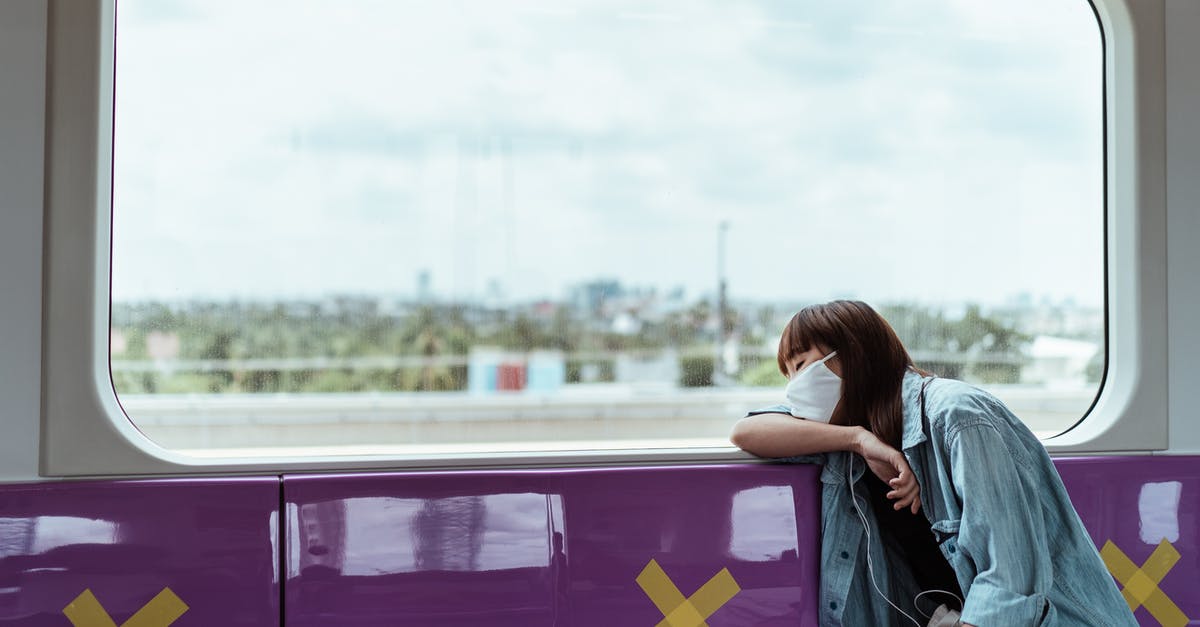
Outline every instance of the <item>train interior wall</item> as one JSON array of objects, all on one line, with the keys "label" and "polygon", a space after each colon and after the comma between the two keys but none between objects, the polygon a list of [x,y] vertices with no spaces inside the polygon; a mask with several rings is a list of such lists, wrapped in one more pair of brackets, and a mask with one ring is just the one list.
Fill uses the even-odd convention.
[{"label": "train interior wall", "polygon": [[[179,625],[545,625],[818,625],[838,607],[825,607],[819,593],[821,470],[815,465],[743,464],[542,470],[363,473],[14,484],[0,488],[0,625],[114,624]],[[1200,571],[1200,500],[1183,497],[1200,490],[1200,463],[1192,456],[1059,458],[1056,463],[1076,509],[1141,625],[1187,625],[1200,616],[1200,598],[1192,585]],[[953,555],[956,539],[950,532],[940,545]],[[938,529],[957,529],[956,521],[935,521]],[[833,558],[864,561],[861,553]]]},{"label": "train interior wall", "polygon": [[[0,5],[0,400],[0,624],[62,624],[64,608],[86,621],[102,612],[120,623],[142,610],[146,625],[188,620],[179,624],[269,624],[284,615],[286,624],[320,624],[335,612],[350,624],[390,624],[397,620],[473,623],[484,612],[500,624],[651,624],[674,612],[710,612],[715,625],[775,620],[816,625],[816,473],[807,467],[761,465],[437,473],[335,474],[145,480],[130,478],[64,482],[39,476],[41,376],[47,1],[21,0]],[[1166,154],[1138,157],[1165,160],[1167,176],[1167,302],[1169,449],[1141,455],[1060,458],[1056,463],[1095,541],[1136,602],[1141,624],[1181,624],[1200,619],[1200,596],[1192,585],[1200,567],[1200,524],[1194,495],[1200,488],[1200,327],[1200,245],[1200,63],[1200,1],[1165,1],[1165,65],[1159,78],[1166,97]],[[465,539],[466,553],[445,550],[451,541]],[[399,589],[408,601],[403,607],[387,600]],[[771,533],[754,520],[778,521]],[[32,533],[39,519],[46,534]],[[346,531],[359,524],[354,541]]]}]

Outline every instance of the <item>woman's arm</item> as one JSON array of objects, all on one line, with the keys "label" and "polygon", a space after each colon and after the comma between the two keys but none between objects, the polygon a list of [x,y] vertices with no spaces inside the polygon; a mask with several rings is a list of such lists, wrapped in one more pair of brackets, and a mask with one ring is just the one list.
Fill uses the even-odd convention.
[{"label": "woman's arm", "polygon": [[777,458],[840,451],[859,451],[861,439],[866,430],[856,426],[850,427],[800,419],[782,413],[765,413],[745,417],[735,424],[730,439],[735,446],[760,457]]},{"label": "woman's arm", "polygon": [[995,425],[987,422],[976,422],[959,429],[950,436],[950,458],[952,478],[956,492],[962,501],[962,516],[957,543],[958,551],[973,561],[978,572],[967,593],[962,613],[964,624],[1003,625],[1040,625],[1047,606],[1046,596],[1053,581],[1054,567],[1050,560],[1049,541],[1037,496],[1021,479],[1027,475],[1010,454],[1005,437]]},{"label": "woman's arm", "polygon": [[742,449],[761,457],[778,458],[842,451],[853,452],[863,457],[874,474],[893,488],[886,496],[894,501],[894,509],[909,508],[914,515],[920,508],[919,486],[903,454],[880,440],[871,432],[859,426],[843,426],[795,418],[791,415],[778,413],[763,413],[745,417],[735,424],[730,438],[732,443]]}]

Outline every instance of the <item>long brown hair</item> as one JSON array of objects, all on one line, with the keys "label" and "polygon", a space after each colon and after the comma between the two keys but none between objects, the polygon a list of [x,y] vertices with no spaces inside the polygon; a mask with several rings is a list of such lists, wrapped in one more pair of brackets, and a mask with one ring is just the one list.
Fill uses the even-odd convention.
[{"label": "long brown hair", "polygon": [[841,366],[842,388],[840,402],[831,420],[833,424],[863,426],[894,448],[900,449],[903,419],[901,385],[906,369],[916,369],[909,354],[888,322],[867,304],[859,301],[837,300],[827,303],[808,306],[796,313],[784,329],[778,349],[778,368],[786,375],[788,362],[796,355],[818,344],[836,352]]}]

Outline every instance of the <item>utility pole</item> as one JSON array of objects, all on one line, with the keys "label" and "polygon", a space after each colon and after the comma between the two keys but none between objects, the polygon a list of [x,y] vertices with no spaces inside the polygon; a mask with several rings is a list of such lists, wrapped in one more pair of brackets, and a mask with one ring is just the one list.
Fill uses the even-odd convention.
[{"label": "utility pole", "polygon": [[730,335],[731,330],[727,324],[728,312],[727,289],[727,279],[725,269],[725,243],[729,225],[728,220],[721,220],[718,226],[717,272],[718,276],[718,297],[717,316],[718,338],[714,366],[713,381],[714,385],[726,385],[727,381],[728,364],[725,363],[725,347]]}]

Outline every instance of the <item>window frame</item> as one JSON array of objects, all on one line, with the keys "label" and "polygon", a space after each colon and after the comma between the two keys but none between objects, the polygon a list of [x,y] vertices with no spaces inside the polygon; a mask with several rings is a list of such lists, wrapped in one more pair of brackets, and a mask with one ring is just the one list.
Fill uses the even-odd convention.
[{"label": "window frame", "polygon": [[[43,358],[40,475],[52,477],[315,471],[392,468],[420,469],[747,462],[756,458],[730,447],[399,456],[378,455],[358,456],[242,458],[194,458],[160,447],[142,434],[122,410],[111,382],[109,354],[115,0],[51,0],[49,9],[46,123],[46,195],[43,264]],[[1154,451],[1167,449],[1166,140],[1164,22],[1164,1],[1094,0],[1103,40],[1105,181],[1106,372],[1095,404],[1073,429],[1043,441],[1054,454]]]}]

